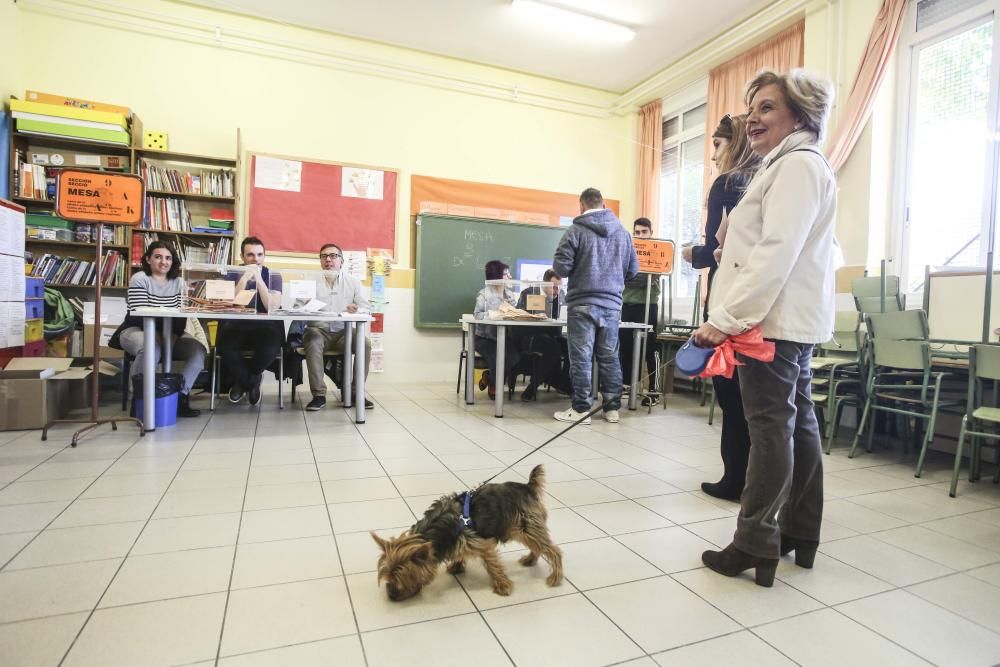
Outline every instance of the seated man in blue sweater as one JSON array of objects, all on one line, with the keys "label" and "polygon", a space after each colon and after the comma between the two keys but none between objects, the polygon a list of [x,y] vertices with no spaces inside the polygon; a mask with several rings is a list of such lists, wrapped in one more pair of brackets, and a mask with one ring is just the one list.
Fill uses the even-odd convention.
[{"label": "seated man in blue sweater", "polygon": [[[563,236],[555,252],[553,268],[558,276],[569,279],[566,301],[570,374],[573,388],[571,409],[553,414],[557,420],[571,422],[581,419],[591,408],[592,359],[596,354],[605,421],[618,423],[622,389],[622,376],[618,353],[619,347],[618,333],[625,282],[638,275],[638,261],[630,236],[613,212],[604,208],[603,196],[597,189],[588,188],[580,196],[580,214]],[[591,423],[588,416],[583,424]]]}]

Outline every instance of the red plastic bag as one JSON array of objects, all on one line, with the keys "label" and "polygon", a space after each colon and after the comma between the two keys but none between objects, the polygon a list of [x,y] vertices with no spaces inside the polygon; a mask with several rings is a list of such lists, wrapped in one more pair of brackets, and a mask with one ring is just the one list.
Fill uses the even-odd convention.
[{"label": "red plastic bag", "polygon": [[764,362],[773,362],[775,351],[775,346],[773,342],[764,339],[758,327],[754,328],[738,335],[727,338],[723,343],[716,347],[714,353],[703,371],[698,377],[707,378],[719,375],[731,380],[735,367],[745,365],[736,358],[736,352]]}]

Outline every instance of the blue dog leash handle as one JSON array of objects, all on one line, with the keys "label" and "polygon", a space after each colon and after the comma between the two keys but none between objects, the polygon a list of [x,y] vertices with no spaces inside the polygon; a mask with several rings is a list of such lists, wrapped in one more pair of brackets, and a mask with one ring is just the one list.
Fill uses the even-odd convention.
[{"label": "blue dog leash handle", "polygon": [[697,346],[692,338],[685,342],[675,356],[675,364],[678,369],[686,375],[693,377],[703,372],[715,351],[715,348],[704,348]]}]

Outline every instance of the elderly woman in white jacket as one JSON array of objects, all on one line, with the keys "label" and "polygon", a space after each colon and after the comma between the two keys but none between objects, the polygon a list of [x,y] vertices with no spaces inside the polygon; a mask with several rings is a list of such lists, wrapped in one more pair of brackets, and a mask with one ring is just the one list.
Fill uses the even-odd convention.
[{"label": "elderly woman in white jacket", "polygon": [[811,568],[819,541],[823,499],[820,433],[810,394],[810,362],[814,344],[829,340],[833,328],[834,300],[836,182],[833,172],[817,146],[824,133],[832,99],[832,85],[799,69],[783,74],[763,70],[747,87],[748,116],[747,129],[752,149],[764,159],[738,206],[729,215],[729,226],[711,296],[709,318],[693,335],[700,346],[717,346],[729,337],[759,326],[764,337],[775,342],[775,359],[769,363],[743,357],[739,377],[752,445],[734,542],[721,551],[706,551],[701,558],[713,570],[730,577],[754,567],[756,584],[771,587],[779,557],[795,550],[796,565]]}]

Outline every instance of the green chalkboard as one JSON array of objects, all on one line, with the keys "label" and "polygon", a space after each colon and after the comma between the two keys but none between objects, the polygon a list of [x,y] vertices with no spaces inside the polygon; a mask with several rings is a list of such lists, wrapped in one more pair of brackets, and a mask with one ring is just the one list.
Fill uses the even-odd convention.
[{"label": "green chalkboard", "polygon": [[517,279],[519,262],[543,263],[550,265],[556,247],[566,229],[561,227],[549,227],[480,219],[422,214],[417,219],[415,327],[459,328],[462,314],[473,312],[477,292],[484,287],[484,265],[491,260],[498,259],[508,264]]}]

